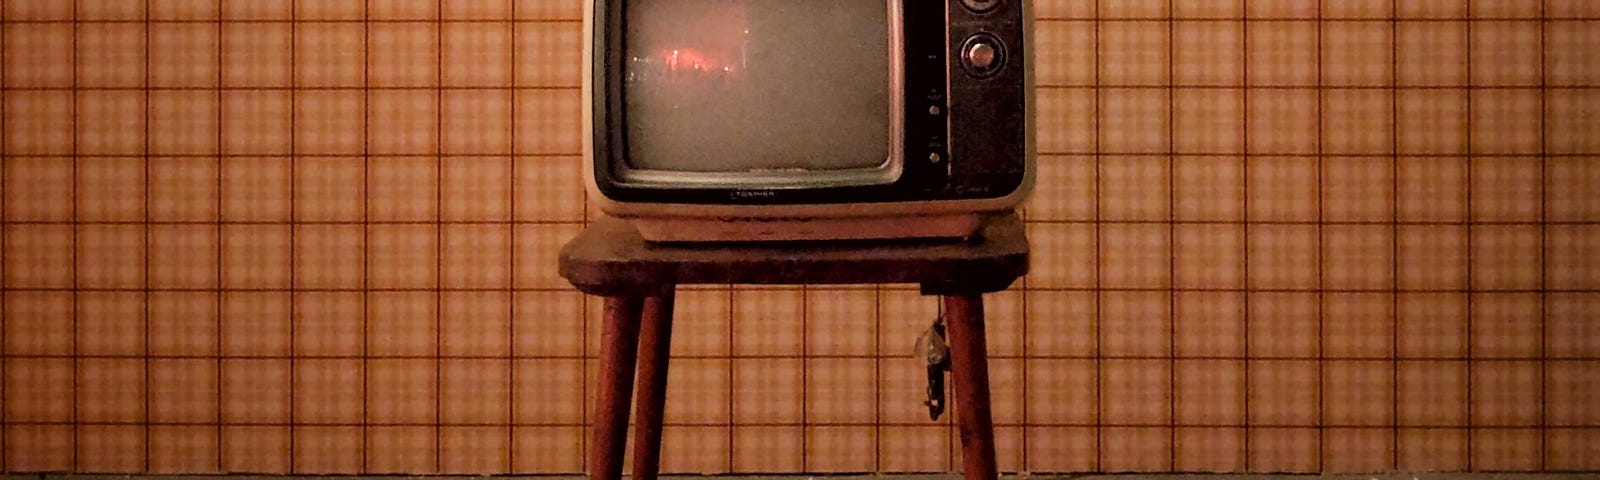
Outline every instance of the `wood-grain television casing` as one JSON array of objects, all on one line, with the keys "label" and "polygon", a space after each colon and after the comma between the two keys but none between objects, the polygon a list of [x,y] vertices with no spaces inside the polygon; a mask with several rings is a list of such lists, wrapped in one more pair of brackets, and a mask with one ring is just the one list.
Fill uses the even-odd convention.
[{"label": "wood-grain television casing", "polygon": [[1035,169],[1034,112],[1030,0],[591,0],[585,13],[584,123],[589,133],[583,140],[588,187],[604,213],[631,220],[646,239],[658,241],[717,241],[967,237],[977,230],[986,216],[1014,209],[1031,191]]}]

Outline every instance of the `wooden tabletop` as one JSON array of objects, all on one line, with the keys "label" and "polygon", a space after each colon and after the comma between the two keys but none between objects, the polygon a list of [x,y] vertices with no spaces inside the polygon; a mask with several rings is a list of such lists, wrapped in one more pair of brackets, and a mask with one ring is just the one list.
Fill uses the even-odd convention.
[{"label": "wooden tabletop", "polygon": [[629,223],[612,217],[596,220],[560,250],[559,273],[584,293],[608,296],[650,295],[683,284],[851,284],[906,283],[921,285],[925,294],[935,295],[988,293],[1003,290],[1028,271],[1029,248],[1022,223],[1013,213],[991,217],[974,237],[966,240],[723,243],[719,244],[667,244],[646,242]]}]

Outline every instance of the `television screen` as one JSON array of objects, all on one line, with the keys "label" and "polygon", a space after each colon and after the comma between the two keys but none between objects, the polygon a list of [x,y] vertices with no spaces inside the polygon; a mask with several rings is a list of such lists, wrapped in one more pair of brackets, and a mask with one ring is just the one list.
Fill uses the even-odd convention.
[{"label": "television screen", "polygon": [[632,169],[674,172],[746,173],[884,168],[896,139],[891,138],[891,66],[889,2],[866,0],[631,0],[624,4],[623,90],[628,164]]}]

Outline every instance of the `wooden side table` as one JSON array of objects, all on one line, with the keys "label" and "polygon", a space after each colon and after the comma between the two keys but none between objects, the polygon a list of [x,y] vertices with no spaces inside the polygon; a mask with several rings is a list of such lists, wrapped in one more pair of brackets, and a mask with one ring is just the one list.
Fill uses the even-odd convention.
[{"label": "wooden side table", "polygon": [[852,284],[919,283],[923,294],[941,296],[945,308],[954,395],[962,446],[966,480],[991,480],[997,478],[990,406],[982,294],[1004,290],[1028,270],[1029,249],[1021,221],[1013,214],[990,218],[978,235],[968,241],[838,242],[799,244],[670,245],[646,243],[629,223],[611,218],[597,220],[560,250],[559,272],[582,292],[605,297],[590,474],[594,480],[620,479],[636,363],[638,388],[633,473],[635,480],[653,480],[657,477],[675,285],[684,284]]}]

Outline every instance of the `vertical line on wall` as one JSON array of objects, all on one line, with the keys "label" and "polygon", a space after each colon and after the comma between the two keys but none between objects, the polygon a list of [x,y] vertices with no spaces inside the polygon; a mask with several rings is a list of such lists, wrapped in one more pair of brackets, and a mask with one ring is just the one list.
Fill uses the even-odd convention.
[{"label": "vertical line on wall", "polygon": [[[506,472],[518,473],[515,463],[516,439],[516,364],[516,333],[518,292],[516,288],[517,280],[516,257],[518,243],[517,188],[520,179],[517,174],[518,148],[516,125],[519,95],[518,84],[518,36],[517,9],[518,1],[509,1],[509,48],[510,74],[509,85],[509,120],[507,124],[508,146],[510,155],[508,159],[509,179],[507,193],[510,252],[507,260],[509,276],[507,286],[507,348],[505,353],[507,394],[505,399],[506,417]],[[580,390],[580,395],[587,395],[587,389]],[[586,458],[581,455],[583,448],[579,445],[580,458]],[[580,378],[588,377],[585,372]],[[584,365],[580,359],[580,369]],[[580,411],[584,407],[580,401]]]},{"label": "vertical line on wall", "polygon": [[443,443],[442,412],[443,402],[442,376],[443,364],[443,306],[445,237],[444,233],[445,227],[443,201],[444,157],[444,128],[443,124],[444,96],[444,67],[443,51],[444,19],[443,2],[435,2],[435,9],[435,81],[435,136],[434,140],[435,168],[435,202],[434,206],[436,218],[435,246],[434,337],[434,409],[433,426],[434,434],[433,469],[435,473],[441,471]]},{"label": "vertical line on wall", "polygon": [[1390,3],[1390,74],[1388,79],[1390,84],[1391,158],[1390,168],[1391,192],[1390,204],[1391,236],[1390,253],[1391,257],[1390,330],[1389,348],[1391,375],[1389,415],[1391,424],[1389,469],[1398,471],[1400,463],[1400,377],[1399,349],[1400,339],[1400,258],[1399,202],[1400,188],[1400,144],[1401,138],[1399,109],[1400,100],[1399,77],[1399,5]]},{"label": "vertical line on wall", "polygon": [[[80,416],[78,401],[80,389],[79,328],[79,298],[80,294],[79,275],[79,229],[77,223],[79,216],[79,190],[76,180],[79,175],[78,155],[79,145],[79,68],[78,63],[79,31],[80,23],[78,2],[73,1],[71,27],[72,34],[71,49],[72,72],[71,77],[71,163],[72,178],[71,195],[71,245],[72,325],[72,366],[73,376],[71,417],[72,421],[72,447],[71,464],[74,471],[80,470],[80,430],[82,423]],[[146,58],[150,55],[148,43],[145,47]]]},{"label": "vertical line on wall", "polygon": [[1250,55],[1250,23],[1246,7],[1241,0],[1239,16],[1241,35],[1240,74],[1241,90],[1241,131],[1243,150],[1240,173],[1242,186],[1240,190],[1242,227],[1242,276],[1243,282],[1242,305],[1244,325],[1242,329],[1244,359],[1242,370],[1243,379],[1241,396],[1243,405],[1243,428],[1241,443],[1242,455],[1240,459],[1246,471],[1250,469],[1251,450],[1250,367],[1253,362],[1250,357],[1251,312],[1250,307],[1251,290],[1250,277],[1250,231],[1251,227],[1250,202],[1250,164],[1251,159],[1250,122]]},{"label": "vertical line on wall", "polygon": [[1540,455],[1537,468],[1544,472],[1549,460],[1549,427],[1547,407],[1549,382],[1548,369],[1548,289],[1549,266],[1547,261],[1549,244],[1547,207],[1549,203],[1548,193],[1550,184],[1548,174],[1548,120],[1549,94],[1547,82],[1547,50],[1548,22],[1547,2],[1539,1],[1539,102],[1540,106],[1539,125],[1539,165],[1540,187],[1539,212],[1540,265],[1538,301],[1539,305],[1539,344],[1538,355],[1540,374],[1538,406]]},{"label": "vertical line on wall", "polygon": [[[1017,445],[1019,460],[1017,467],[1017,472],[1030,472],[1028,452],[1028,435],[1031,425],[1028,415],[1029,394],[1028,383],[1029,360],[1028,341],[1029,306],[1028,299],[1029,286],[1027,280],[1027,275],[1019,277],[1019,286],[1018,290],[1020,306],[1020,321],[1018,346],[1020,353],[1018,370],[1020,375],[1019,386],[1022,401],[1018,402],[1020,409],[1018,433],[1019,441]],[[1030,215],[1025,207],[1019,213],[1025,233]],[[1036,166],[1039,159],[1035,158]]]},{"label": "vertical line on wall", "polygon": [[1094,100],[1093,104],[1094,132],[1093,148],[1095,171],[1094,178],[1095,190],[1094,237],[1095,252],[1093,293],[1094,297],[1094,320],[1091,325],[1094,338],[1094,370],[1095,408],[1094,422],[1095,450],[1094,471],[1101,471],[1104,463],[1104,412],[1102,344],[1101,337],[1103,283],[1102,218],[1102,197],[1104,190],[1101,183],[1103,165],[1102,138],[1102,54],[1103,21],[1100,2],[1096,1],[1093,9],[1094,27]]},{"label": "vertical line on wall", "polygon": [[[6,204],[3,192],[0,192],[0,386],[6,385],[9,349],[5,346],[9,343],[5,327],[8,323],[7,295],[9,286],[6,280],[7,275],[6,248],[3,236],[8,228],[5,211],[10,207]],[[6,172],[10,163],[8,146],[4,132],[9,131],[5,105],[6,87],[6,62],[0,60],[0,189],[6,184]],[[0,387],[0,472],[10,473],[9,456],[10,444],[7,440],[10,435],[9,419],[4,410],[7,399],[5,389]],[[6,32],[9,26],[4,13],[6,9],[0,6],[0,52],[4,52],[6,45]]]},{"label": "vertical line on wall", "polygon": [[1326,303],[1326,232],[1327,222],[1326,215],[1325,148],[1326,136],[1325,107],[1328,86],[1325,78],[1324,33],[1326,27],[1324,15],[1325,0],[1317,0],[1315,26],[1316,74],[1316,103],[1315,107],[1317,128],[1315,161],[1316,167],[1316,252],[1317,290],[1316,294],[1317,352],[1317,372],[1316,395],[1317,419],[1316,423],[1317,439],[1317,454],[1316,468],[1319,472],[1324,470],[1328,451],[1327,446],[1326,413],[1326,375],[1328,360],[1326,349],[1327,330],[1325,325]]},{"label": "vertical line on wall", "polygon": [[[224,385],[224,368],[222,343],[223,319],[223,296],[220,288],[213,297],[214,331],[214,360],[216,392],[216,407],[214,413],[216,425],[214,434],[217,447],[215,458],[216,472],[225,472],[225,429],[223,425]],[[218,38],[217,42],[218,56],[218,137],[219,167],[217,173],[217,208],[219,219],[223,211],[222,204],[223,195],[221,159],[224,155],[222,139],[223,129],[222,89],[224,82],[225,60],[224,55],[226,39],[224,35],[225,0],[218,0]],[[144,195],[146,223],[149,219],[148,133],[149,123],[148,119],[145,123],[146,133],[146,167]],[[145,227],[146,237],[146,272],[145,277],[147,287],[149,276],[149,228],[148,223]],[[149,15],[151,0],[146,0],[146,49],[150,44]],[[219,239],[218,276],[219,288],[221,279],[220,236]],[[149,76],[149,56],[145,55],[147,84]],[[293,158],[290,162],[290,180],[293,180]],[[149,105],[147,88],[145,106],[148,114]],[[290,268],[292,272],[293,259],[292,253],[289,257]],[[293,276],[291,272],[289,287],[293,287]],[[293,336],[291,332],[291,354],[293,345]],[[293,324],[291,311],[291,330]]]},{"label": "vertical line on wall", "polygon": [[[872,442],[874,446],[883,445],[883,286],[881,282],[872,286],[872,332],[872,349],[874,353],[872,357]],[[883,448],[872,448],[872,471],[877,472],[883,472]]]},{"label": "vertical line on wall", "polygon": [[1473,470],[1474,460],[1473,449],[1475,437],[1473,398],[1474,385],[1473,378],[1474,369],[1473,336],[1475,286],[1474,281],[1473,203],[1471,193],[1473,178],[1473,117],[1474,77],[1472,73],[1473,3],[1468,1],[1464,7],[1465,49],[1463,74],[1466,81],[1464,133],[1465,144],[1464,175],[1462,194],[1465,200],[1466,229],[1465,236],[1465,246],[1467,261],[1465,294],[1466,308],[1465,313],[1466,321],[1464,350],[1467,370],[1465,377],[1466,398],[1465,402],[1466,420],[1465,470]]},{"label": "vertical line on wall", "polygon": [[1176,118],[1177,105],[1176,48],[1177,20],[1176,0],[1168,0],[1166,6],[1168,11],[1167,40],[1167,143],[1168,234],[1167,243],[1168,270],[1167,275],[1168,367],[1168,460],[1168,471],[1176,471],[1178,457],[1177,408],[1177,317],[1178,313],[1177,264],[1177,197],[1176,164],[1178,159]]},{"label": "vertical line on wall", "polygon": [[[733,344],[734,335],[733,327],[735,314],[739,310],[734,310],[733,297],[734,290],[733,283],[728,283],[728,358],[728,397],[728,440],[728,472],[733,472],[733,447],[739,444],[733,442],[734,427],[733,422],[733,359],[734,355]],[[672,296],[677,296],[677,285],[673,285],[672,290]],[[667,322],[672,322],[672,318],[661,318]],[[671,346],[667,343],[667,351],[670,355]],[[666,392],[666,386],[661,386],[662,392]]]},{"label": "vertical line on wall", "polygon": [[812,471],[809,465],[809,412],[811,405],[809,398],[809,341],[808,337],[809,327],[809,295],[807,286],[803,284],[800,286],[801,298],[801,332],[800,336],[801,354],[801,410],[801,471]]},{"label": "vertical line on wall", "polygon": [[[216,51],[216,111],[217,133],[215,138],[217,147],[215,189],[215,201],[213,205],[216,210],[218,243],[215,261],[217,268],[216,279],[219,290],[215,297],[214,306],[217,310],[216,318],[219,323],[216,346],[220,349],[222,344],[220,323],[222,307],[221,292],[223,277],[223,266],[222,227],[224,212],[223,205],[224,191],[224,159],[227,155],[224,140],[225,125],[223,108],[224,102],[224,45],[223,0],[217,0]],[[217,390],[219,394],[219,400],[215,410],[220,425],[221,407],[221,367],[219,358],[217,365]],[[217,438],[217,471],[222,472],[221,426],[216,429]],[[147,20],[150,12],[150,0],[146,0]],[[148,293],[146,299],[146,321],[148,326]],[[149,341],[149,332],[147,327],[146,332],[147,338],[145,343],[148,349]],[[290,323],[292,326],[294,312],[290,310]],[[291,334],[289,341],[292,355],[293,339]],[[148,259],[145,263],[147,270],[149,266]],[[146,412],[150,411],[147,400]],[[291,254],[289,262],[294,262]],[[145,33],[149,35],[148,25]],[[150,378],[147,371],[146,380]],[[147,454],[147,471],[149,470]],[[148,399],[148,390],[147,386],[146,393]],[[148,101],[145,108],[149,108]],[[147,446],[149,445],[147,432]],[[148,143],[148,134],[145,139]]]},{"label": "vertical line on wall", "polygon": [[[1028,296],[1029,288],[1026,274],[1017,278],[1017,289],[1019,297],[1019,339],[1018,343],[1019,355],[1018,359],[1019,381],[1018,386],[1022,401],[1018,402],[1019,408],[1018,442],[1016,447],[1018,451],[1018,462],[1016,466],[1018,473],[1030,471],[1028,449],[1028,434],[1032,426],[1028,416],[1029,393],[1028,382],[1029,360],[1028,337],[1029,309]],[[1024,237],[1032,215],[1027,205],[1021,205],[1016,212],[1024,230]],[[1033,152],[1036,169],[1039,163],[1037,152]]]},{"label": "vertical line on wall", "polygon": [[[301,87],[298,75],[298,30],[300,1],[290,5],[290,46],[289,50],[290,110],[289,148],[290,156],[289,208],[290,212],[289,272],[291,287],[288,301],[290,317],[289,327],[290,353],[287,360],[289,373],[287,418],[288,434],[287,471],[296,473],[297,428],[295,387],[297,374],[294,342],[297,333],[295,328],[296,304],[298,293],[295,288],[298,277],[295,258],[298,254],[297,239],[299,215],[297,198],[298,168],[298,127],[295,123],[298,118],[298,92]],[[363,425],[365,421],[365,401],[363,401]],[[363,447],[363,463],[365,460],[365,451]],[[367,320],[363,317],[363,328]],[[365,382],[365,373],[363,369],[363,382]]]},{"label": "vertical line on wall", "polygon": [[[144,134],[142,142],[145,187],[143,195],[143,224],[142,233],[144,242],[141,247],[142,261],[142,320],[143,352],[142,367],[144,378],[144,388],[142,394],[142,402],[145,425],[143,437],[144,447],[143,471],[150,471],[151,436],[150,431],[150,409],[152,405],[150,390],[150,364],[149,360],[151,335],[149,322],[151,289],[150,280],[150,244],[149,181],[150,141],[149,137],[150,111],[150,45],[152,20],[151,0],[144,0],[143,4],[144,50],[143,60],[144,66],[144,86],[143,90],[144,104]],[[219,102],[218,107],[218,138],[222,137],[220,117],[221,107]],[[218,282],[220,282],[221,262],[217,263]],[[218,78],[220,87],[221,63],[219,57],[218,68]],[[218,42],[218,51],[220,52],[221,39],[219,35]],[[220,188],[216,200],[220,204]],[[220,261],[220,242],[217,255]],[[221,171],[219,167],[218,172],[219,184]],[[222,144],[218,141],[219,153]],[[74,178],[75,186],[78,180]]]},{"label": "vertical line on wall", "polygon": [[368,473],[370,462],[367,441],[370,435],[370,377],[369,373],[370,355],[370,336],[369,329],[371,296],[370,279],[372,253],[370,239],[371,223],[371,155],[370,151],[371,137],[370,129],[371,117],[371,0],[364,0],[362,4],[362,112],[363,116],[362,129],[362,203],[361,228],[362,270],[361,303],[362,307],[361,328],[361,405],[360,434],[362,441],[360,452],[360,472]]},{"label": "vertical line on wall", "polygon": [[[728,378],[726,427],[727,431],[727,472],[734,472],[736,443],[734,439],[735,430],[734,410],[735,406],[734,395],[735,370],[734,366],[735,348],[735,321],[737,316],[735,306],[735,289],[733,284],[727,284],[727,308],[728,330],[726,338],[727,354],[727,368]],[[663,318],[666,322],[671,322],[672,318]],[[675,284],[673,295],[676,296],[676,288]],[[662,391],[666,392],[664,385]],[[670,343],[668,345],[670,354]]]},{"label": "vertical line on wall", "polygon": [[1178,470],[1178,1],[1166,0],[1166,470]]}]

